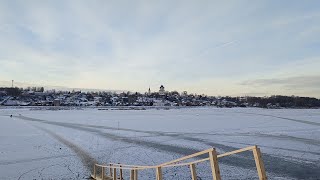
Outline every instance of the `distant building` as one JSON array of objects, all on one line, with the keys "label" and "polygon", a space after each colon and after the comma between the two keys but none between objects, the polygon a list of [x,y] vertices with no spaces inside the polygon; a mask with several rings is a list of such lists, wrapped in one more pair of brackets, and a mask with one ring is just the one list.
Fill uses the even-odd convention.
[{"label": "distant building", "polygon": [[154,100],[153,102],[153,106],[164,106],[165,104],[166,103],[162,100]]},{"label": "distant building", "polygon": [[166,94],[165,93],[165,89],[163,85],[161,85],[159,90],[159,94],[162,95]]},{"label": "distant building", "polygon": [[54,99],[53,104],[55,106],[60,106],[60,99]]},{"label": "distant building", "polygon": [[151,95],[151,91],[150,86],[148,90],[148,95]]}]

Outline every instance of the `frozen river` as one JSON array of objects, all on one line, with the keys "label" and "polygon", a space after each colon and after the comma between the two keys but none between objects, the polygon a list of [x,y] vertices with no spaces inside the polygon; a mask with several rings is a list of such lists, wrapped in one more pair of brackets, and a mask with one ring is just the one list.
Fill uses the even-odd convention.
[{"label": "frozen river", "polygon": [[[116,163],[146,165],[156,165],[186,155],[213,147],[220,153],[231,151],[236,149],[254,145],[258,145],[261,149],[265,166],[269,179],[320,179],[320,110],[279,109],[275,110],[252,108],[235,108],[229,109],[219,108],[186,108],[166,110],[162,109],[132,110],[105,110],[91,109],[54,111],[6,108],[0,110],[0,179],[85,179],[89,177],[92,166],[95,162],[104,163],[114,162]],[[258,179],[253,158],[250,152],[219,159],[222,179]],[[163,169],[164,179],[191,179],[188,167]],[[198,179],[211,179],[211,172],[206,163],[197,165]],[[155,179],[155,173],[149,170],[139,172],[140,179]]]}]

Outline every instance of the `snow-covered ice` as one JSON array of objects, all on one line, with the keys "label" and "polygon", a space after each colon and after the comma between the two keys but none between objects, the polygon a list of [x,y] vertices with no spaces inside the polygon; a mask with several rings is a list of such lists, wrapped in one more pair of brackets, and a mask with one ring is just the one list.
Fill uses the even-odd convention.
[{"label": "snow-covered ice", "polygon": [[[58,111],[40,110],[33,110],[29,108],[6,108],[0,110],[0,179],[85,179],[89,177],[93,162],[106,163],[112,162],[117,163],[144,165],[155,165],[199,151],[214,147],[221,153],[253,145],[260,145],[269,179],[320,179],[320,109],[274,109],[242,108],[185,108],[165,110],[161,109],[133,110],[100,110],[92,108],[77,110],[62,110]],[[244,153],[219,159],[222,179],[258,179],[252,154]],[[186,167],[164,168],[164,179],[190,179],[190,170]],[[197,175],[202,179],[211,179],[211,173],[207,163],[197,164]],[[152,169],[139,172],[139,179],[154,179],[155,173]],[[14,117],[10,118],[11,113]]]}]

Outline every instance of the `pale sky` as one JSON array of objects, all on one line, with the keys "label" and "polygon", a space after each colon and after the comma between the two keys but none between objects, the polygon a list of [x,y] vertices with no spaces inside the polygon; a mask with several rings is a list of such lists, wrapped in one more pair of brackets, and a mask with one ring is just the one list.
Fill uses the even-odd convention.
[{"label": "pale sky", "polygon": [[13,79],[17,82],[48,86],[57,86],[146,92],[149,87],[156,92],[162,83],[168,90],[187,91],[191,93],[214,95],[254,95],[259,96],[276,94],[320,97],[320,0],[280,0],[255,1],[249,0],[213,1],[163,0],[159,1],[147,0],[143,1],[73,0],[0,0],[0,84],[9,82]]}]

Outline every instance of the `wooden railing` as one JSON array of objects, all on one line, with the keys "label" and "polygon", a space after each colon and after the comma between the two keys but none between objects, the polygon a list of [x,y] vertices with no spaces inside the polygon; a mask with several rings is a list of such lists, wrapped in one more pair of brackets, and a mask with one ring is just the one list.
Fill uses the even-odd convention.
[{"label": "wooden railing", "polygon": [[[159,165],[153,166],[144,166],[134,165],[116,164],[102,165],[96,164],[94,165],[93,174],[90,176],[94,179],[99,180],[108,180],[106,179],[115,180],[124,180],[123,174],[123,170],[130,170],[130,180],[138,180],[138,171],[148,169],[156,169],[156,180],[162,180],[162,169],[164,168],[182,166],[190,166],[192,180],[196,180],[197,178],[196,168],[196,164],[207,161],[209,161],[213,180],[221,180],[219,165],[218,164],[218,159],[223,157],[228,156],[246,151],[252,151],[254,158],[259,178],[259,180],[266,180],[267,178],[260,150],[257,146],[251,146],[241,149],[240,149],[222,154],[217,155],[216,150],[212,148],[184,157],[168,162]],[[198,160],[190,162],[182,163],[181,162],[189,159],[198,157],[207,154],[208,154],[208,158],[205,158]],[[109,168],[109,175],[106,174],[106,168]],[[117,177],[117,169],[119,172],[119,177]],[[101,170],[100,173],[97,173],[97,169]]]}]

